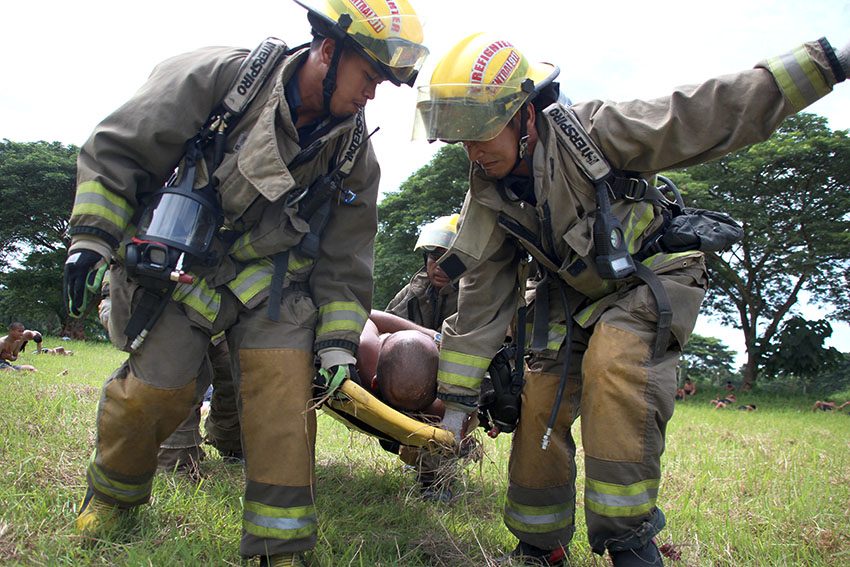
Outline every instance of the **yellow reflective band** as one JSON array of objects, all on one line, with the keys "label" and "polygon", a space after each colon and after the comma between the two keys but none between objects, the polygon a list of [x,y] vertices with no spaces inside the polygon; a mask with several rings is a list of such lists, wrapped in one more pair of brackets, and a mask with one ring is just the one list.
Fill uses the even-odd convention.
[{"label": "yellow reflective band", "polygon": [[250,501],[245,501],[243,512],[243,527],[246,532],[258,537],[289,540],[309,537],[317,532],[317,520],[314,505],[307,506],[286,508],[270,506]]},{"label": "yellow reflective band", "polygon": [[473,390],[477,390],[480,386],[484,373],[489,366],[491,360],[481,357],[443,349],[440,354],[439,368],[437,378],[439,382]]},{"label": "yellow reflective band", "polygon": [[290,255],[289,263],[287,271],[291,274],[294,274],[296,271],[301,270],[306,267],[312,266],[314,264],[314,260],[311,258],[301,256],[293,252]]},{"label": "yellow reflective band", "polygon": [[506,502],[503,517],[506,525],[516,530],[527,533],[546,533],[564,529],[572,524],[572,517],[570,506],[566,503],[562,504],[536,507],[535,506],[521,505],[509,499]]},{"label": "yellow reflective band", "polygon": [[767,60],[766,65],[768,69],[774,76],[780,89],[797,112],[819,99],[830,91],[829,86],[811,58],[806,51],[804,46],[800,46],[792,52]]},{"label": "yellow reflective band", "polygon": [[119,502],[130,504],[134,504],[145,499],[150,495],[152,488],[152,479],[145,483],[139,484],[132,484],[119,482],[109,478],[95,462],[93,454],[92,459],[89,464],[87,474],[88,478],[92,485],[93,489],[114,499]]},{"label": "yellow reflective band", "polygon": [[133,215],[133,208],[124,198],[107,190],[101,183],[95,181],[83,182],[78,187],[71,216],[90,215],[99,217],[116,226],[120,231],[124,231]]},{"label": "yellow reflective band", "polygon": [[316,334],[318,336],[337,331],[348,331],[356,333],[360,333],[365,325],[368,316],[365,310],[356,302],[331,302],[319,308],[320,323],[317,327]]},{"label": "yellow reflective band", "polygon": [[547,347],[547,349],[554,351],[558,351],[566,336],[566,326],[562,324],[550,324]]},{"label": "yellow reflective band", "polygon": [[[566,326],[562,324],[551,323],[549,327],[547,338],[546,350],[559,351],[566,335]],[[525,344],[526,348],[530,348],[533,341],[533,323],[526,323],[526,339]]]},{"label": "yellow reflective band", "polygon": [[804,48],[801,47],[793,52],[796,60],[815,92],[816,98],[809,101],[810,103],[830,93],[831,89],[812,58],[808,54]]},{"label": "yellow reflective band", "polygon": [[258,254],[251,244],[250,232],[244,234],[238,238],[231,248],[230,253],[236,260],[245,261],[259,258]]},{"label": "yellow reflective band", "polygon": [[480,369],[485,371],[489,366],[490,360],[486,358],[478,356],[466,354],[454,351],[442,350],[440,353],[440,362],[444,362],[453,363]]},{"label": "yellow reflective band", "polygon": [[473,377],[447,372],[443,370],[438,370],[437,380],[440,383],[466,388],[471,390],[475,390],[479,389],[483,377]]},{"label": "yellow reflective band", "polygon": [[196,277],[196,284],[177,284],[172,294],[172,298],[176,301],[183,303],[197,312],[210,322],[214,321],[220,309],[221,303],[221,294],[213,290],[208,287],[205,280]]},{"label": "yellow reflective band", "polygon": [[644,259],[641,263],[652,269],[658,266],[679,258],[698,255],[698,251],[692,251],[687,251],[675,253],[659,253]]},{"label": "yellow reflective band", "polygon": [[[626,220],[626,225],[624,231],[624,238],[627,244],[629,253],[634,254],[638,251],[637,241],[655,217],[654,211],[652,205],[646,201],[632,208]],[[636,213],[639,209],[643,209],[640,214]]]},{"label": "yellow reflective band", "polygon": [[236,278],[226,285],[242,303],[246,304],[259,293],[270,286],[273,272],[273,264],[268,260],[265,259],[248,266],[238,274]]},{"label": "yellow reflective band", "polygon": [[609,517],[631,517],[645,514],[652,510],[656,505],[658,489],[660,485],[660,479],[649,479],[629,485],[621,485],[603,482],[587,478],[585,492],[585,507],[599,515]]}]

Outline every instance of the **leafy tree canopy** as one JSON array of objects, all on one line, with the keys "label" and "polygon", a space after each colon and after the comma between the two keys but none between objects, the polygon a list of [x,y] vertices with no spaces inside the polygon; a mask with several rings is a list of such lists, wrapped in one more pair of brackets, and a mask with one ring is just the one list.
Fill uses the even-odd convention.
[{"label": "leafy tree canopy", "polygon": [[827,320],[809,321],[795,315],[786,321],[777,334],[773,343],[763,349],[765,360],[765,371],[770,376],[793,375],[802,381],[804,388],[808,387],[820,377],[825,375],[844,361],[844,356],[835,348],[825,346],[825,341],[832,335],[832,327]]},{"label": "leafy tree canopy", "polygon": [[830,131],[824,118],[804,113],[788,118],[769,140],[708,163],[692,167],[673,175],[691,206],[727,212],[743,223],[745,239],[730,252],[708,258],[713,284],[706,301],[709,309],[724,323],[741,329],[744,335],[748,358],[744,368],[744,388],[752,386],[766,360],[762,345],[770,344],[783,321],[794,312],[801,291],[807,291],[815,303],[834,308],[832,316],[844,320],[850,319],[850,164],[850,140],[846,131]]},{"label": "leafy tree canopy", "polygon": [[0,322],[6,323],[16,320],[48,332],[59,332],[64,323],[65,314],[61,302],[62,268],[69,240],[66,235],[67,223],[75,192],[76,159],[79,148],[54,142],[17,143],[5,139],[0,145],[0,265]]},{"label": "leafy tree canopy", "polygon": [[735,353],[726,346],[720,339],[692,334],[688,343],[682,355],[680,367],[682,379],[689,378],[694,381],[716,385],[719,385],[732,378]]},{"label": "leafy tree canopy", "polygon": [[423,258],[413,250],[421,226],[437,217],[459,212],[468,186],[469,161],[463,149],[455,145],[448,145],[441,148],[428,164],[419,169],[403,182],[397,192],[387,193],[378,207],[379,225],[375,249],[375,295],[373,303],[375,308],[382,309],[423,265]]}]

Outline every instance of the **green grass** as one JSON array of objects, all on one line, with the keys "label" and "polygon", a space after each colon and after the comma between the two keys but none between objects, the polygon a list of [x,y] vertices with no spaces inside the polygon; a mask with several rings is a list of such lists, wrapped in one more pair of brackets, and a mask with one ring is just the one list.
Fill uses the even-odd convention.
[{"label": "green grass", "polygon": [[[36,365],[38,373],[0,372],[0,563],[8,565],[243,565],[238,555],[242,467],[224,464],[212,450],[203,464],[204,480],[196,485],[179,475],[161,474],[156,477],[152,505],[140,508],[120,535],[92,544],[74,535],[73,523],[84,489],[84,468],[94,443],[93,423],[101,382],[124,359],[109,344],[61,343],[76,352],[74,357],[23,354],[20,362]],[[715,392],[703,392],[679,405],[669,428],[660,501],[669,521],[658,542],[675,544],[682,554],[681,566],[784,565],[842,566],[850,563],[850,416],[810,411],[813,399],[762,395],[739,395],[739,403],[757,403],[758,411],[714,410],[709,401]],[[317,566],[454,566],[487,565],[516,543],[501,521],[510,438],[485,439],[485,460],[467,468],[459,498],[449,506],[420,501],[412,475],[368,437],[351,433],[329,417],[320,414],[317,454],[319,542],[309,559]],[[589,553],[581,511],[572,550],[574,566],[609,564]],[[579,448],[579,507],[583,503],[581,452]]]}]

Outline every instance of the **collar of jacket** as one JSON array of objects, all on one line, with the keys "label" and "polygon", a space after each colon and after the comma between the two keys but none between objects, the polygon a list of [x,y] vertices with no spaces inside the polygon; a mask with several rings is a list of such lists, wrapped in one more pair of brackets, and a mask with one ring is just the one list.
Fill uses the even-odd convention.
[{"label": "collar of jacket", "polygon": [[[314,179],[297,179],[287,166],[302,150],[298,142],[298,134],[291,117],[289,106],[284,93],[284,86],[299,66],[302,59],[307,56],[310,48],[305,48],[286,58],[275,80],[274,86],[256,122],[250,129],[245,140],[240,149],[237,162],[239,170],[261,195],[273,203],[300,184],[310,184]],[[312,144],[317,157],[335,140],[352,130],[356,126],[355,114],[341,122]],[[324,170],[328,170],[329,164],[325,164]],[[330,161],[329,155],[326,161]]]}]

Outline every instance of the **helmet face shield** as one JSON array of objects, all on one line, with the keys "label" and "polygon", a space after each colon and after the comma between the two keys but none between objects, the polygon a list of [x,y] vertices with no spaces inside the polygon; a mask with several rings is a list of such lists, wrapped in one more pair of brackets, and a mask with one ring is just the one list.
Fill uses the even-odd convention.
[{"label": "helmet face shield", "polygon": [[423,226],[420,232],[414,247],[414,251],[425,251],[429,252],[439,249],[448,249],[457,232],[457,225],[460,215],[456,213],[451,215],[439,217]]},{"label": "helmet face shield", "polygon": [[449,142],[464,141],[486,141],[496,137],[519,109],[529,95],[520,88],[513,86],[483,87],[479,84],[454,84],[450,85],[434,85],[419,87],[413,135],[413,139],[441,140]]},{"label": "helmet face shield", "polygon": [[365,52],[367,56],[378,62],[387,74],[389,79],[396,83],[412,84],[416,77],[428,54],[428,50],[422,45],[403,38],[393,37],[385,39],[377,39],[363,34],[351,34],[350,36]]}]

